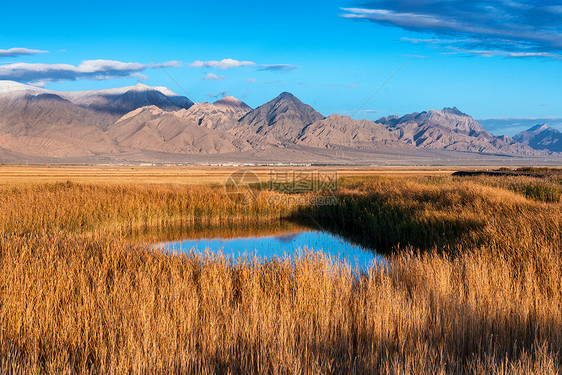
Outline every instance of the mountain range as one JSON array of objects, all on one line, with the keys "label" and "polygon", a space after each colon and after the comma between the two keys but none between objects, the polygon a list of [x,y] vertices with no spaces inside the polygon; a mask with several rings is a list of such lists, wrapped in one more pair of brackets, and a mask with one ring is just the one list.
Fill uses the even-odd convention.
[{"label": "mountain range", "polygon": [[164,87],[150,87],[142,84],[116,89],[73,92],[54,91],[9,81],[0,81],[0,161],[8,163],[25,161],[58,163],[149,162],[221,162],[225,161],[248,162],[333,162],[360,163],[406,157],[413,161],[447,158],[452,159],[495,157],[519,158],[558,157],[562,149],[562,134],[547,126],[535,127],[512,138],[492,135],[470,116],[454,108],[381,118],[377,121],[358,120],[336,114],[326,117],[287,92],[254,109],[236,98],[225,97],[213,103],[196,103]]},{"label": "mountain range", "polygon": [[562,153],[562,133],[546,124],[540,124],[516,135],[514,139],[519,142],[527,145],[535,149],[548,151]]},{"label": "mountain range", "polygon": [[392,116],[379,119],[377,122],[383,124],[401,140],[417,147],[466,152],[472,152],[490,154],[535,156],[544,155],[535,149],[506,136],[495,136],[488,132],[477,122],[473,118],[454,107],[438,111],[430,110],[426,112],[409,114],[402,117]]}]

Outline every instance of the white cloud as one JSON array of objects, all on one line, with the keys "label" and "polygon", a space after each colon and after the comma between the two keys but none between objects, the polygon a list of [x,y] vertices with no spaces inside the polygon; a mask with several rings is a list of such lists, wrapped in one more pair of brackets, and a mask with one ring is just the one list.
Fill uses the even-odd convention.
[{"label": "white cloud", "polygon": [[246,81],[248,83],[255,83],[258,81],[254,78],[247,78]]},{"label": "white cloud", "polygon": [[141,73],[134,73],[129,77],[133,78],[137,78],[139,82],[148,80],[150,78],[146,75]]},{"label": "white cloud", "polygon": [[146,76],[139,76],[140,72],[149,69],[163,67],[177,67],[182,64],[176,61],[172,61],[161,64],[153,64],[131,63],[109,60],[87,60],[76,66],[68,64],[16,63],[12,64],[0,65],[0,79],[32,83],[40,82],[44,84],[50,82],[84,79],[103,80],[118,78],[130,77],[145,78]]},{"label": "white cloud", "polygon": [[[483,49],[463,48],[462,45],[480,45],[476,39],[469,39],[467,38],[454,40],[434,39],[429,39],[409,38],[403,37],[399,40],[415,44],[426,44],[438,49],[444,50],[448,54],[470,54],[488,57],[502,56],[505,57],[518,57],[522,58],[527,57],[542,57],[562,60],[562,55],[560,54],[547,52],[528,52],[524,51],[520,52],[497,49]],[[412,57],[427,58],[424,56],[409,55]]]},{"label": "white cloud", "polygon": [[228,58],[229,59],[224,59],[220,61],[200,61],[198,60],[188,65],[197,68],[208,68],[227,69],[240,67],[245,66],[254,66],[258,64],[250,61],[240,61]]},{"label": "white cloud", "polygon": [[208,73],[204,78],[203,76],[203,80],[224,80],[228,77],[221,75],[220,76],[213,73]]},{"label": "white cloud", "polygon": [[0,57],[14,57],[39,54],[48,53],[48,51],[24,48],[12,48],[8,49],[0,49]]},{"label": "white cloud", "polygon": [[261,71],[272,71],[283,72],[292,71],[298,69],[299,67],[294,65],[286,64],[258,64],[254,62],[250,61],[241,61],[232,59],[224,59],[220,61],[203,61],[197,60],[188,65],[191,67],[197,68],[201,68],[228,69],[235,68],[247,66],[252,66],[256,68]]}]

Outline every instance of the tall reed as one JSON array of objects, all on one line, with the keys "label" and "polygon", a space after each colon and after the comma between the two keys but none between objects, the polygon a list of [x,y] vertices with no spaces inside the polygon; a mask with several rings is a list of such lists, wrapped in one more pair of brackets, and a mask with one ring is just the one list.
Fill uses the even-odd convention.
[{"label": "tall reed", "polygon": [[[70,184],[23,186],[1,192],[0,273],[0,372],[5,373],[317,373],[397,373],[553,374],[562,371],[562,299],[561,204],[532,200],[517,192],[476,178],[462,179],[445,178],[428,180],[398,179],[344,180],[337,207],[270,207],[263,200],[254,207],[230,207],[219,189],[166,186],[97,186]],[[323,256],[306,252],[297,258],[260,262],[251,259],[234,264],[220,257],[197,253],[173,255],[136,245],[111,228],[199,220],[202,216],[210,221],[246,220],[253,215],[269,218],[295,215],[339,223],[352,220],[352,228],[362,229],[370,239],[383,238],[394,247],[385,266],[375,264],[363,273],[338,265]]]}]

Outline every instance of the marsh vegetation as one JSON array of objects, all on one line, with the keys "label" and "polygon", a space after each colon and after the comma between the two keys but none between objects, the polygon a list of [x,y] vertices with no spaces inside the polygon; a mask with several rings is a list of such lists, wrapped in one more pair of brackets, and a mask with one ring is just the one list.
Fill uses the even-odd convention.
[{"label": "marsh vegetation", "polygon": [[[267,204],[270,192],[262,192],[257,203],[249,207],[232,206],[220,186],[183,186],[171,184],[125,184],[51,183],[13,184],[0,187],[0,370],[4,373],[311,373],[488,373],[553,374],[562,370],[562,204],[553,192],[562,187],[560,177],[510,176],[474,176],[470,177],[395,178],[367,177],[342,179],[337,206],[309,207]],[[159,239],[170,227],[180,237],[182,230],[219,226],[226,232],[253,226],[265,226],[282,218],[313,222],[386,253],[389,265],[361,271],[334,263],[319,254],[304,254],[297,258],[262,262],[246,261],[233,264],[223,258],[196,254],[170,254],[142,245]]]}]

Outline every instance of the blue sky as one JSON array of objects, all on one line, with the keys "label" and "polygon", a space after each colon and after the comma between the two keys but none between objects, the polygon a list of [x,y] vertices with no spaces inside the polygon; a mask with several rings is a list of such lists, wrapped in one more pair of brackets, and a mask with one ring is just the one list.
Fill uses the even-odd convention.
[{"label": "blue sky", "polygon": [[[165,86],[196,101],[211,101],[226,94],[238,97],[252,106],[258,106],[284,91],[291,92],[326,115],[333,113],[356,114],[356,118],[376,119],[382,116],[454,106],[477,118],[562,118],[562,30],[562,8],[554,2],[511,0],[477,1],[437,0],[349,1],[345,0],[264,2],[250,1],[104,1],[94,2],[5,2],[2,6],[5,16],[0,26],[0,79],[12,79],[60,90],[78,90],[117,87],[141,82]],[[367,104],[363,105],[405,62],[404,67]],[[494,129],[495,133],[511,133],[507,126]],[[164,65],[171,78],[154,62]]]}]

